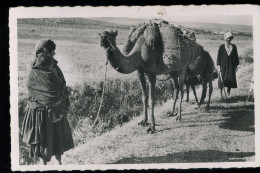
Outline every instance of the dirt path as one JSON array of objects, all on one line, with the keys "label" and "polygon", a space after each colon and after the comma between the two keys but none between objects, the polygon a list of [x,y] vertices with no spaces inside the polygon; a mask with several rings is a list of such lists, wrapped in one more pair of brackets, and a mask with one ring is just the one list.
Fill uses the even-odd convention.
[{"label": "dirt path", "polygon": [[[211,110],[207,112],[203,108],[198,110],[193,102],[193,97],[190,98],[192,102],[188,103],[184,102],[183,107],[183,120],[180,122],[176,122],[174,117],[166,117],[167,111],[170,111],[172,106],[172,99],[163,105],[155,109],[156,128],[157,132],[154,134],[146,134],[146,127],[136,126],[142,117],[135,118],[130,122],[107,133],[88,141],[65,153],[63,157],[63,164],[74,164],[78,165],[89,164],[94,164],[115,163],[119,164],[128,163],[163,163],[208,162],[223,162],[246,161],[253,161],[255,157],[255,139],[254,116],[254,103],[245,101],[250,82],[253,66],[251,65],[240,68],[238,74],[238,83],[239,89],[234,90],[232,98],[224,101],[220,99],[218,89],[214,88]],[[213,86],[217,86],[216,81],[214,81]]]}]

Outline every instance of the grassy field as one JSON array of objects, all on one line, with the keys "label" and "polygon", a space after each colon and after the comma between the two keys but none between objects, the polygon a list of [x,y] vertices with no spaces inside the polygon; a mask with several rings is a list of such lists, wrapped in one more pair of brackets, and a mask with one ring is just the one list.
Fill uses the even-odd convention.
[{"label": "grassy field", "polygon": [[[134,23],[129,22],[123,25],[121,19],[117,22],[115,18],[111,23],[89,19],[85,21],[80,26],[75,24],[72,19],[68,21],[55,19],[56,24],[52,24],[52,20],[43,19],[40,21],[29,19],[18,21],[18,47],[19,107],[19,121],[21,126],[27,97],[26,81],[30,66],[34,58],[34,46],[39,39],[48,38],[54,40],[57,46],[55,58],[59,61],[59,65],[63,72],[68,85],[73,91],[70,97],[72,104],[71,112],[69,116],[69,120],[71,125],[76,146],[82,145],[88,141],[109,131],[117,126],[130,121],[141,114],[142,110],[142,105],[140,96],[141,92],[135,73],[128,75],[119,74],[108,64],[107,79],[107,89],[105,93],[104,105],[101,112],[101,118],[96,128],[90,130],[91,123],[95,118],[99,104],[102,90],[102,81],[104,80],[106,59],[104,50],[99,45],[99,38],[98,33],[108,28],[118,29],[117,45],[121,48],[128,32],[129,25]],[[241,64],[239,68],[243,69],[246,73],[240,73],[245,79],[249,79],[248,76],[253,76],[253,68],[252,64],[253,56],[253,44],[252,37],[248,36],[236,36],[233,43],[237,45]],[[215,63],[219,45],[223,43],[223,35],[208,35],[196,33],[197,40],[211,55]],[[164,86],[162,90],[156,87],[156,99],[157,105],[164,105],[166,100],[170,99],[169,90],[169,86],[170,80],[165,83],[157,82],[160,87]],[[20,139],[20,164],[31,164],[31,160],[28,157],[25,144]],[[239,96],[238,100],[244,98],[249,87],[249,81],[245,82],[241,81],[236,95]],[[218,98],[216,80],[214,86],[213,102],[217,100],[214,97]],[[220,106],[215,109],[227,109]],[[204,112],[197,112],[198,116]]]}]

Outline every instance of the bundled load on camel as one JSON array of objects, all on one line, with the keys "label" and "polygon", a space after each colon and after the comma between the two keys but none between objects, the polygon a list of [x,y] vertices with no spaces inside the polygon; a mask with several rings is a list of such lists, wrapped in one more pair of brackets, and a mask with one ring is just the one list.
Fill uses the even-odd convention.
[{"label": "bundled load on camel", "polygon": [[127,54],[131,51],[135,43],[142,34],[145,40],[146,44],[152,47],[152,48],[157,47],[161,47],[163,51],[163,62],[167,67],[176,71],[180,70],[185,64],[189,64],[195,60],[198,56],[202,47],[197,44],[195,34],[192,30],[182,27],[178,27],[166,21],[159,19],[152,19],[145,22],[137,26],[131,28],[131,32],[129,33],[128,38],[124,45],[123,51]]}]

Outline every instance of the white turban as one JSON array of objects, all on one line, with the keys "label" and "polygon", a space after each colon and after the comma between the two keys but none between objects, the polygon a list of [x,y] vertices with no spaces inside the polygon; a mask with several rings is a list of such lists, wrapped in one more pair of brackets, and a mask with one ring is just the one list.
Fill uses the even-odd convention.
[{"label": "white turban", "polygon": [[227,32],[224,34],[224,38],[225,40],[231,37],[233,38],[233,36],[232,32]]}]

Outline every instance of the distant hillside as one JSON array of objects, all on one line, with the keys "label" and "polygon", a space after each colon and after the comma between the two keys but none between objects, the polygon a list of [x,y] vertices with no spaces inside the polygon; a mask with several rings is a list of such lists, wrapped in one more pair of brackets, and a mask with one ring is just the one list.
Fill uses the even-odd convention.
[{"label": "distant hillside", "polygon": [[57,27],[72,28],[77,28],[82,29],[86,28],[91,29],[96,29],[113,28],[117,28],[128,29],[129,27],[128,25],[120,24],[115,24],[110,22],[91,20],[93,19],[79,18],[25,18],[23,19],[18,19],[18,24],[26,24],[33,25]]},{"label": "distant hillside", "polygon": [[[92,29],[96,29],[101,30],[110,28],[115,29],[128,29],[132,26],[142,23],[145,19],[128,18],[122,17],[104,17],[100,18],[32,18],[18,19],[18,24],[25,24],[45,26],[58,27],[70,28],[74,28],[85,29],[83,28]],[[235,35],[252,35],[252,26],[240,25],[235,25],[219,24],[211,23],[189,22],[179,22],[169,21],[176,25],[180,25],[191,28],[195,31],[196,34],[200,33],[201,34],[222,34],[226,31],[229,30],[233,31]]]},{"label": "distant hillside", "polygon": [[221,24],[211,23],[193,22],[175,22],[173,23],[177,23],[186,27],[198,28],[199,29],[204,29],[213,31],[222,32],[230,30],[232,31],[243,32],[252,33],[253,29],[252,26],[242,25],[233,25]]},{"label": "distant hillside", "polygon": [[101,17],[97,18],[90,18],[97,21],[105,22],[114,23],[118,25],[127,25],[131,26],[139,24],[145,21],[145,19],[128,18],[126,17],[104,17],[100,18]]},{"label": "distant hillside", "polygon": [[[230,30],[235,32],[252,33],[253,29],[252,26],[242,25],[233,25],[223,24],[211,23],[193,22],[184,22],[174,21],[170,21],[168,22],[173,23],[177,25],[181,25],[185,27],[200,29],[213,31],[214,32],[222,32]],[[121,17],[107,17],[103,18],[93,18],[94,20],[99,21],[113,23],[120,25],[135,25],[140,23],[147,19],[143,19],[129,18]]]}]

